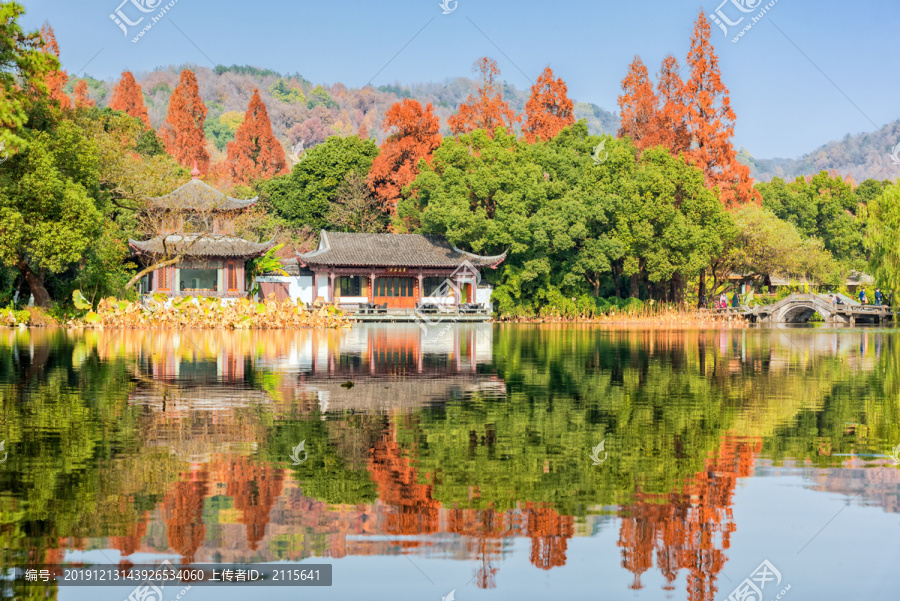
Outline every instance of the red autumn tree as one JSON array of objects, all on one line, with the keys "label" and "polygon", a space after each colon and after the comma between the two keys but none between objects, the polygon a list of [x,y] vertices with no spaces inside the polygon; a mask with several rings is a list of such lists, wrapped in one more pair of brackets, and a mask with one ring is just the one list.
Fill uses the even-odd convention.
[{"label": "red autumn tree", "polygon": [[227,149],[226,170],[234,183],[249,184],[256,180],[270,178],[276,175],[288,172],[287,161],[283,147],[273,134],[266,107],[259,95],[255,88],[243,121],[236,131],[234,141],[228,144]]},{"label": "red autumn tree", "polygon": [[468,133],[477,129],[484,129],[491,138],[496,127],[504,126],[508,132],[512,132],[514,124],[520,122],[520,116],[516,114],[502,98],[499,85],[497,81],[500,71],[495,60],[482,56],[474,65],[475,69],[481,73],[481,84],[476,87],[477,97],[470,94],[465,103],[460,104],[457,114],[448,117],[448,124],[453,134],[461,134]]},{"label": "red autumn tree", "polygon": [[749,168],[737,161],[735,150],[732,143],[735,115],[731,107],[729,93],[722,81],[717,56],[710,40],[710,24],[701,10],[692,35],[688,59],[691,75],[685,86],[686,123],[690,139],[690,148],[687,154],[689,160],[704,171],[709,187],[720,186],[721,200],[725,206],[762,201],[759,192],[753,188]]},{"label": "red autumn tree", "polygon": [[75,106],[80,108],[85,107],[93,107],[96,103],[89,96],[87,83],[83,80],[79,80],[74,86],[73,90],[74,102]]},{"label": "red autumn tree", "polygon": [[658,100],[654,91],[653,86],[649,79],[647,68],[639,57],[635,56],[622,83],[623,94],[618,97],[618,102],[620,109],[620,127],[618,136],[629,136],[638,148],[645,149],[653,142],[653,130],[655,126]]},{"label": "red autumn tree", "polygon": [[200,97],[196,76],[192,71],[183,70],[179,82],[171,96],[166,119],[160,131],[167,152],[180,164],[185,167],[192,167],[195,160],[202,175],[209,171],[209,157],[203,128],[207,110]]},{"label": "red autumn tree", "polygon": [[114,88],[109,104],[109,108],[115,110],[124,112],[130,116],[140,119],[149,129],[150,125],[150,121],[140,85],[135,80],[133,74],[129,71],[124,71],[119,81]]},{"label": "red autumn tree", "polygon": [[663,61],[657,80],[657,93],[658,107],[654,115],[654,120],[646,147],[661,145],[669,149],[673,154],[686,153],[690,147],[690,139],[688,135],[686,122],[687,108],[685,104],[685,83],[680,79],[678,60],[669,54]]},{"label": "red autumn tree", "polygon": [[424,110],[418,101],[411,99],[404,99],[388,109],[383,122],[384,133],[394,130],[381,146],[380,153],[374,160],[368,176],[369,184],[386,212],[395,213],[402,188],[414,180],[418,174],[418,164],[421,159],[430,162],[435,149],[440,146],[442,138],[439,132],[440,124],[438,117],[434,115],[432,105],[428,104]]},{"label": "red autumn tree", "polygon": [[[63,90],[64,87],[68,81],[68,76],[66,71],[57,68],[49,71],[44,77],[44,82],[48,90],[50,100],[58,104],[60,108],[65,109],[70,108],[71,102],[69,98]],[[44,44],[42,49],[44,53],[53,55],[58,59],[60,55],[60,51],[55,37],[55,33],[49,23],[45,23],[41,29],[41,36]]]},{"label": "red autumn tree", "polygon": [[575,122],[573,101],[567,97],[567,86],[561,78],[554,79],[552,70],[547,66],[531,89],[531,95],[525,106],[526,123],[522,126],[527,143],[533,143],[539,139],[548,140],[554,137],[559,131]]}]

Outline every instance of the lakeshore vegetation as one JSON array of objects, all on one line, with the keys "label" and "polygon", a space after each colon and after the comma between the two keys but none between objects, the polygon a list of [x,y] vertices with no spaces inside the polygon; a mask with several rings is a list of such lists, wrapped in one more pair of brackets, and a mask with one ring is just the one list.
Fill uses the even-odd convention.
[{"label": "lakeshore vegetation", "polygon": [[[734,113],[703,14],[698,15],[683,70],[677,58],[668,55],[653,78],[639,56],[623,70],[617,134],[592,135],[563,82],[548,66],[537,79],[520,113],[508,103],[497,63],[487,56],[475,60],[479,84],[442,122],[443,109],[405,97],[385,111],[379,132],[368,87],[344,95],[359,100],[355,115],[347,115],[326,89],[297,78],[280,78],[266,90],[246,90],[246,113],[219,111],[218,90],[202,89],[193,70],[185,68],[169,97],[165,120],[154,129],[148,111],[161,89],[143,90],[131,72],[124,72],[108,97],[92,78],[72,78],[60,67],[60,51],[50,24],[30,33],[17,24],[25,9],[15,3],[0,4],[0,144],[0,306],[16,311],[29,298],[59,317],[71,315],[73,292],[78,289],[93,306],[106,297],[134,300],[133,283],[141,268],[132,257],[126,240],[145,236],[147,201],[187,181],[194,162],[207,182],[233,196],[260,196],[262,201],[247,230],[261,241],[274,237],[297,251],[313,248],[319,230],[442,234],[456,246],[481,254],[509,253],[501,267],[488,272],[498,318],[594,316],[623,299],[685,308],[773,273],[838,289],[849,271],[871,271],[885,291],[900,288],[900,252],[894,236],[900,193],[892,181],[855,180],[828,172],[791,181],[754,182],[733,145]],[[276,137],[263,95],[280,103],[301,104],[317,114],[318,124],[296,122],[287,140]],[[729,276],[744,273],[743,283]]]}]

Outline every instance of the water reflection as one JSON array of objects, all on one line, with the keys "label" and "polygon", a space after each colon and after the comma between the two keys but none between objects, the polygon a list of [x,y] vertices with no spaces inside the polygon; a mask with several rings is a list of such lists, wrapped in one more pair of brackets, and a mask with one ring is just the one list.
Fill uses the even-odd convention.
[{"label": "water reflection", "polygon": [[[492,590],[516,540],[527,541],[531,566],[549,573],[571,562],[572,538],[593,536],[614,524],[619,545],[601,558],[631,572],[631,589],[645,592],[648,573],[660,574],[666,594],[693,600],[716,599],[737,524],[733,511],[736,486],[755,474],[799,469],[810,490],[858,495],[859,502],[896,513],[898,472],[884,452],[900,441],[900,360],[893,331],[811,329],[715,331],[604,331],[582,326],[504,327],[453,326],[443,337],[429,336],[415,326],[382,325],[331,331],[87,331],[0,331],[0,434],[10,455],[0,467],[0,542],[5,566],[62,561],[68,552],[99,548],[110,563],[127,563],[137,554],[179,554],[182,563],[249,562],[403,554],[470,563],[474,586]],[[593,465],[589,450],[602,440],[610,457],[600,466]],[[309,460],[294,466],[290,450],[303,440]],[[869,483],[873,467],[886,467],[883,477]]]}]

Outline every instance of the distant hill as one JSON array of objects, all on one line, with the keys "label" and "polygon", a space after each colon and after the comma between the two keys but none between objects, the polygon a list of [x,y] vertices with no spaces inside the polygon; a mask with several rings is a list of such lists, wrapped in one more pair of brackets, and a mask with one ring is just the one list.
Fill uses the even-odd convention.
[{"label": "distant hill", "polygon": [[[213,161],[220,160],[242,118],[254,88],[258,89],[267,107],[275,135],[289,150],[301,141],[306,149],[321,143],[329,136],[363,133],[380,143],[385,137],[381,124],[388,107],[404,98],[414,98],[424,105],[431,102],[442,124],[442,134],[450,135],[446,120],[475,89],[475,81],[464,77],[410,85],[396,84],[349,89],[342,83],[314,84],[297,73],[287,74],[247,65],[218,66],[214,69],[193,65],[162,67],[148,73],[135,73],[136,80],[142,87],[153,127],[159,127],[165,119],[170,94],[178,82],[181,70],[187,68],[196,72],[201,95],[209,110],[206,121],[206,133],[213,145]],[[760,182],[780,177],[788,181],[825,170],[851,176],[859,183],[869,178],[895,180],[900,174],[900,166],[892,160],[892,151],[900,142],[900,119],[875,132],[847,135],[841,141],[833,141],[798,159],[758,159],[742,148],[737,159],[750,167],[753,177]],[[586,119],[591,134],[607,133],[615,135],[619,125],[617,115],[594,104],[574,99],[576,119]],[[91,97],[101,106],[106,106],[115,80],[101,81],[86,77]],[[529,92],[503,82],[503,97],[517,113],[523,113]],[[73,79],[66,90],[71,94]],[[900,162],[900,148],[895,155]]]},{"label": "distant hill", "polygon": [[[381,142],[385,136],[381,128],[384,115],[390,106],[403,98],[414,98],[424,105],[431,103],[442,124],[442,133],[449,135],[447,119],[476,87],[473,80],[461,77],[433,83],[399,84],[349,89],[342,83],[314,84],[298,74],[284,74],[251,66],[218,66],[214,69],[193,65],[161,67],[149,73],[135,73],[136,80],[141,85],[152,125],[159,128],[166,116],[170,94],[178,82],[181,70],[186,68],[195,72],[201,96],[207,106],[206,133],[214,147],[213,160],[219,160],[242,118],[254,89],[258,89],[267,109],[276,136],[288,150],[301,141],[306,149],[322,142],[330,135],[348,135],[362,133]],[[591,133],[615,133],[618,127],[618,116],[591,103],[576,102],[576,118],[586,119]],[[91,97],[101,106],[106,106],[116,81],[101,81],[86,77]],[[530,90],[521,90],[504,81],[502,91],[505,99],[517,113],[523,112]]]},{"label": "distant hill", "polygon": [[[738,159],[750,167],[753,177],[760,181],[769,181],[775,177],[780,177],[790,182],[798,176],[813,175],[823,170],[836,173],[843,176],[850,175],[858,183],[870,178],[878,180],[896,180],[900,174],[900,149],[894,152],[900,142],[900,119],[884,126],[877,131],[852,135],[848,134],[841,140],[827,143],[814,151],[798,159],[757,159],[751,156],[746,149],[741,149]],[[897,163],[892,159],[892,155],[897,157]]]}]

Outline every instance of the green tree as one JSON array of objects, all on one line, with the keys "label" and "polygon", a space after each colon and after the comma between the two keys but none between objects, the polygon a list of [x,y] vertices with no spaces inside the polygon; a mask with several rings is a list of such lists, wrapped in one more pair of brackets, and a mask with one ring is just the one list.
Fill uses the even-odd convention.
[{"label": "green tree", "polygon": [[[832,176],[823,171],[808,180],[799,176],[794,182],[787,184],[779,178],[774,178],[771,182],[756,184],[763,198],[763,207],[769,209],[779,218],[794,224],[802,235],[808,238],[819,238],[832,255],[843,262],[847,268],[861,269],[865,263],[862,240],[864,235],[864,225],[861,201],[851,183],[845,181],[839,176]],[[863,191],[867,199],[873,196],[878,182],[867,183]]]},{"label": "green tree", "polygon": [[220,115],[216,118],[207,121],[204,127],[204,133],[214,144],[219,151],[224,151],[228,143],[234,140],[237,129],[243,121],[244,117],[242,113],[235,111],[228,111]]},{"label": "green tree", "polygon": [[27,33],[22,30],[17,20],[26,12],[22,6],[14,2],[0,3],[0,159],[23,147],[27,142],[22,130],[28,120],[30,99],[25,91],[35,89],[46,92],[43,75],[59,67],[58,59],[51,53],[42,52],[43,42],[39,31]]},{"label": "green tree", "polygon": [[322,105],[326,108],[329,109],[339,108],[338,103],[334,101],[330,94],[320,85],[318,85],[310,91],[307,103],[307,107],[311,110],[317,106]]},{"label": "green tree", "polygon": [[73,122],[65,120],[59,123],[53,132],[32,132],[27,136],[27,149],[9,160],[0,171],[0,261],[7,265],[16,267],[31,289],[36,305],[42,307],[49,306],[50,296],[43,282],[46,274],[63,272],[71,263],[79,261],[98,232],[103,217],[94,200],[98,190],[98,152],[96,146]]},{"label": "green tree", "polygon": [[615,197],[613,212],[615,234],[625,249],[621,263],[622,274],[630,278],[630,296],[637,297],[643,280],[651,289],[652,297],[681,304],[684,300],[687,282],[693,279],[721,252],[730,229],[730,219],[722,207],[714,190],[706,187],[702,171],[669,154],[665,149],[657,148],[644,152],[636,163],[613,177],[610,183]]},{"label": "green tree", "polygon": [[270,94],[277,100],[290,104],[301,104],[306,103],[306,98],[302,90],[298,87],[292,87],[281,77],[276,83],[272,84],[269,89]]},{"label": "green tree", "polygon": [[869,217],[865,243],[870,253],[869,267],[877,282],[895,293],[900,290],[900,184],[895,183],[885,188],[883,192],[868,208]]},{"label": "green tree", "polygon": [[406,189],[406,198],[400,203],[398,227],[445,235],[453,244],[480,254],[498,254],[508,249],[507,258],[496,273],[488,273],[495,284],[495,299],[503,315],[535,314],[545,307],[564,305],[586,295],[598,296],[603,288],[615,287],[619,274],[632,276],[634,296],[641,281],[652,284],[654,297],[676,301],[683,297],[686,284],[721,251],[728,220],[714,192],[705,187],[702,173],[662,150],[645,153],[641,159],[631,141],[589,136],[584,122],[579,122],[550,141],[527,145],[507,133],[496,133],[493,139],[481,131],[444,140],[430,164],[422,164],[420,176]]},{"label": "green tree", "polygon": [[273,178],[264,184],[262,192],[268,206],[293,227],[309,226],[316,231],[329,225],[328,214],[339,187],[351,171],[364,178],[378,153],[378,148],[373,140],[362,140],[355,136],[343,138],[333,135],[323,143],[307,151],[302,161],[296,164],[290,174]]},{"label": "green tree", "polygon": [[780,219],[770,210],[753,205],[745,205],[733,211],[734,227],[733,236],[729,237],[722,253],[712,264],[713,291],[717,293],[724,284],[723,292],[730,289],[729,276],[735,273],[744,274],[747,280],[763,281],[766,276],[775,275],[794,277],[822,283],[837,284],[840,279],[840,267],[818,238],[805,238],[793,223]]}]

